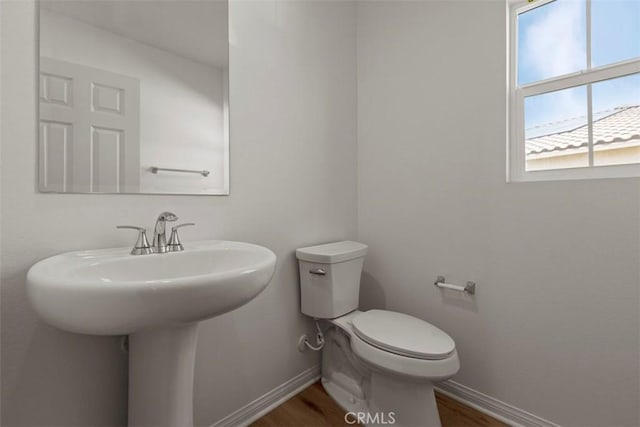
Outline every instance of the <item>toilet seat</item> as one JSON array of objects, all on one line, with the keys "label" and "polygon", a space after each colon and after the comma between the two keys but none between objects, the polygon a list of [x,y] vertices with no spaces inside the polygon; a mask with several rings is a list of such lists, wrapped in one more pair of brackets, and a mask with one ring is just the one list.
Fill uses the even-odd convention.
[{"label": "toilet seat", "polygon": [[[367,312],[355,311],[340,318],[331,320],[333,324],[348,332],[351,340],[351,348],[355,355],[366,364],[375,369],[410,377],[417,380],[438,381],[448,379],[459,370],[459,360],[453,340],[444,332],[426,322],[411,316],[384,310],[371,310]],[[433,340],[428,339],[428,333],[432,333],[437,338]],[[403,333],[399,328],[401,327],[407,328]],[[372,331],[377,326],[377,333]]]},{"label": "toilet seat", "polygon": [[358,314],[352,320],[353,333],[364,342],[385,351],[405,357],[426,360],[441,360],[449,357],[455,352],[455,344],[452,338],[440,329],[420,319],[406,314],[383,310],[372,310]]},{"label": "toilet seat", "polygon": [[455,349],[450,356],[444,359],[437,360],[421,359],[399,355],[379,348],[368,343],[361,339],[354,333],[351,337],[351,349],[358,358],[367,365],[374,369],[423,381],[439,381],[447,379],[454,375],[459,369],[459,359]]}]

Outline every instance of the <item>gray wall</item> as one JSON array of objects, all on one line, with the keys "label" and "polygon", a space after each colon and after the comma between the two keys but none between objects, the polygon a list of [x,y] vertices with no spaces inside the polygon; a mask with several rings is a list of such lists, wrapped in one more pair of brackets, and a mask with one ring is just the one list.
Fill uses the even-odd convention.
[{"label": "gray wall", "polygon": [[299,312],[298,276],[294,248],[319,242],[356,237],[356,101],[355,6],[347,3],[231,2],[231,193],[230,197],[53,195],[36,193],[36,140],[35,9],[32,0],[1,2],[2,154],[1,282],[2,312],[2,425],[57,425],[72,426],[123,425],[126,421],[126,356],[120,352],[118,338],[82,336],[59,331],[39,321],[25,299],[25,272],[35,261],[60,252],[80,249],[131,245],[133,236],[114,229],[117,224],[151,225],[160,210],[173,210],[184,220],[197,222],[197,227],[184,231],[183,241],[214,238],[254,242],[271,248],[279,257],[275,277],[265,292],[245,307],[202,324],[196,364],[195,414],[198,425],[209,425],[318,362],[317,355],[296,351],[297,338],[311,327]]},{"label": "gray wall", "polygon": [[[462,367],[455,381],[562,425],[638,425],[639,379],[640,188],[638,179],[505,184],[506,107],[505,2],[499,1],[360,2],[358,12],[358,217],[359,239],[371,246],[366,262],[362,294],[365,306],[381,305],[418,316],[443,328],[456,340]],[[442,294],[431,284],[439,273],[452,282],[478,281],[478,296],[472,300]]]}]

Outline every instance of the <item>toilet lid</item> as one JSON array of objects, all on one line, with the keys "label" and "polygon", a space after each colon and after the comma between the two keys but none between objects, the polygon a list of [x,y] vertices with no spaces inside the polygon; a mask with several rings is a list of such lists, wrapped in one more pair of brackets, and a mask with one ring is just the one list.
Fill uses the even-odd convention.
[{"label": "toilet lid", "polygon": [[370,344],[390,352],[404,356],[423,359],[443,359],[451,355],[455,349],[455,344],[452,338],[438,328],[422,320],[406,314],[382,310],[370,310],[357,316],[352,320],[353,330],[358,337]]}]

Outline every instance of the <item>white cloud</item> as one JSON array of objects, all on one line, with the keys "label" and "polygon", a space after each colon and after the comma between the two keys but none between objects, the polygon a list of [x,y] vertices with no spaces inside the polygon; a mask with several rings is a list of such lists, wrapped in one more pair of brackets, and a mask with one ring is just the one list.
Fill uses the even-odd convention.
[{"label": "white cloud", "polygon": [[[585,0],[557,0],[525,14],[531,13],[523,23],[527,27],[522,27],[522,49],[519,54],[520,70],[525,70],[526,78],[535,81],[571,73],[586,68],[586,19]],[[569,125],[580,123],[580,120],[567,120],[581,117],[586,124],[587,104],[586,91],[584,86],[550,93],[527,99],[525,127],[535,134],[535,127],[552,123],[563,122]],[[593,104],[594,112],[600,112],[624,105],[635,105],[640,103],[640,74],[593,84]]]},{"label": "white cloud", "polygon": [[575,0],[557,0],[557,2],[544,6],[542,10],[533,12],[545,13],[544,17],[530,26],[525,33],[523,57],[525,67],[532,69],[541,78],[548,78],[584,69],[586,65],[586,44],[585,23],[586,19],[583,1]]},{"label": "white cloud", "polygon": [[[584,0],[558,0],[553,3],[529,13],[540,14],[540,18],[525,29],[523,48],[519,59],[536,81],[577,71],[586,68],[586,37]],[[555,122],[584,115],[586,111],[586,98],[581,95],[582,91],[574,89],[562,91],[542,96],[532,109],[528,111],[532,113],[527,119],[527,127],[551,122]]]}]

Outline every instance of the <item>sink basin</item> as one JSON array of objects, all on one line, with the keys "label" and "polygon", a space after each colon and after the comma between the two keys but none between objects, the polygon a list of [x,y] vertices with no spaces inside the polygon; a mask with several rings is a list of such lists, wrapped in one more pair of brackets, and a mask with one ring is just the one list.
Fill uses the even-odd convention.
[{"label": "sink basin", "polygon": [[79,333],[103,335],[126,335],[151,327],[198,321],[228,312],[250,301],[264,289],[273,275],[276,257],[269,249],[248,243],[224,241],[190,242],[183,252],[134,256],[129,254],[130,248],[95,250],[65,253],[40,261],[30,269],[27,278],[29,298],[36,311],[47,322],[61,329]]},{"label": "sink basin", "polygon": [[77,333],[101,335],[129,335],[129,426],[174,426],[187,427],[193,425],[193,381],[198,322],[225,313],[249,302],[267,287],[275,270],[276,256],[270,249],[248,243],[225,241],[186,242],[184,252],[131,256],[129,248],[94,250],[64,253],[41,261],[32,266],[27,275],[27,290],[30,301],[39,316],[48,323],[61,329]]}]

